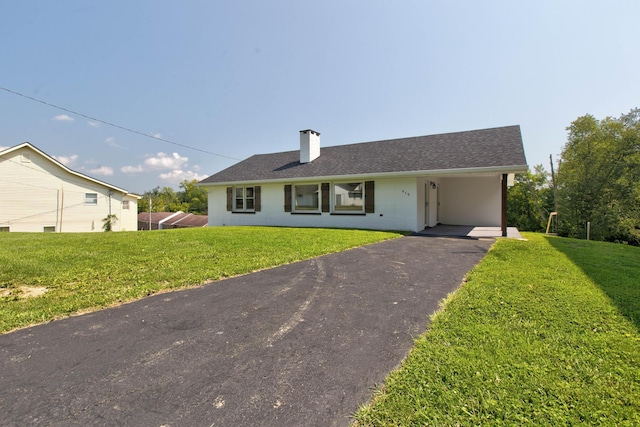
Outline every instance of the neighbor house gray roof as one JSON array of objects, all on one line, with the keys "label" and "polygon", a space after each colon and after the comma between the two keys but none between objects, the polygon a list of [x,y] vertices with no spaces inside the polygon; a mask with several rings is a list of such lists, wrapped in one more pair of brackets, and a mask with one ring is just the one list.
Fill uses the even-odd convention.
[{"label": "neighbor house gray roof", "polygon": [[213,175],[201,181],[201,184],[208,184],[239,182],[253,182],[320,177],[439,171],[452,170],[512,169],[515,173],[526,170],[526,161],[519,125],[470,131],[404,138],[336,146],[321,147],[320,156],[311,162],[300,164],[300,150],[267,154],[255,155]]}]

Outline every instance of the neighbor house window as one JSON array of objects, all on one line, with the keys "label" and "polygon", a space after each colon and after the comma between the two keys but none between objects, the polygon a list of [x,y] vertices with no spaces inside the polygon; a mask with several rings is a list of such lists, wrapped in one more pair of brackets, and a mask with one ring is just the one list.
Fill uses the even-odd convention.
[{"label": "neighbor house window", "polygon": [[84,202],[85,205],[97,205],[98,203],[98,197],[97,193],[85,193]]},{"label": "neighbor house window", "polygon": [[126,201],[126,200],[122,202],[122,209],[125,210],[129,210],[130,206],[129,208],[129,201]]},{"label": "neighbor house window", "polygon": [[353,182],[351,183],[334,183],[334,212],[364,212],[364,182]]},{"label": "neighbor house window", "polygon": [[43,228],[43,232],[54,232],[56,231],[56,227],[54,226],[44,226]]},{"label": "neighbor house window", "polygon": [[319,211],[319,188],[318,184],[311,184],[309,185],[294,185],[294,211]]},{"label": "neighbor house window", "polygon": [[10,226],[0,226],[0,232],[9,232],[10,230]]}]

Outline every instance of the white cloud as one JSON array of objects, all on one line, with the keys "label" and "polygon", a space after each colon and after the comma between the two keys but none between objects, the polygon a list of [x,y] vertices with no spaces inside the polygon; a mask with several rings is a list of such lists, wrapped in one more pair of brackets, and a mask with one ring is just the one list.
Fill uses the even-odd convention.
[{"label": "white cloud", "polygon": [[184,157],[175,152],[170,155],[163,152],[159,152],[154,156],[148,156],[142,164],[135,166],[125,166],[121,168],[121,171],[125,173],[136,173],[153,171],[158,170],[173,170],[180,169],[188,165],[188,157]]},{"label": "white cloud", "polygon": [[87,124],[92,127],[96,128],[100,127],[100,123],[99,122],[89,121],[88,120]]},{"label": "white cloud", "polygon": [[162,138],[162,134],[160,133],[156,133],[151,135],[155,138]]},{"label": "white cloud", "polygon": [[51,156],[59,162],[68,167],[70,167],[74,165],[77,160],[78,160],[79,156],[75,154],[71,154],[73,155],[65,156]]},{"label": "white cloud", "polygon": [[0,146],[0,151],[3,151],[11,147],[5,146]]},{"label": "white cloud", "polygon": [[206,175],[200,175],[192,171],[184,171],[179,169],[175,169],[167,173],[163,173],[159,175],[159,178],[165,181],[173,183],[178,183],[184,181],[185,179],[190,181],[195,179],[199,181],[207,177]]},{"label": "white cloud", "polygon": [[62,114],[60,115],[54,116],[52,120],[57,121],[69,121],[71,122],[75,120],[74,118],[69,116],[70,115]]},{"label": "white cloud", "polygon": [[142,165],[137,165],[139,166],[125,166],[120,169],[122,173],[140,173],[145,171]]},{"label": "white cloud", "polygon": [[102,166],[97,168],[91,169],[88,171],[90,174],[104,176],[112,176],[113,174],[113,169],[110,167],[106,166]]},{"label": "white cloud", "polygon": [[188,160],[188,157],[183,157],[176,153],[172,153],[172,155],[168,155],[162,152],[158,152],[156,157],[150,157],[145,160],[144,164],[150,168],[155,169],[178,169],[182,166],[187,164]]},{"label": "white cloud", "polygon": [[105,139],[105,142],[112,147],[121,148],[121,146],[117,143],[115,138],[113,137],[109,137]]},{"label": "white cloud", "polygon": [[159,174],[160,179],[169,183],[179,183],[186,179],[191,180],[195,179],[200,180],[206,178],[206,175],[200,175],[196,172],[200,167],[196,165],[192,169],[196,171],[189,170],[184,170],[188,165],[188,157],[184,157],[175,152],[170,154],[159,152],[154,156],[148,156],[143,163],[135,166],[130,165],[121,167],[120,171],[127,174],[131,174],[167,170],[169,171]]}]

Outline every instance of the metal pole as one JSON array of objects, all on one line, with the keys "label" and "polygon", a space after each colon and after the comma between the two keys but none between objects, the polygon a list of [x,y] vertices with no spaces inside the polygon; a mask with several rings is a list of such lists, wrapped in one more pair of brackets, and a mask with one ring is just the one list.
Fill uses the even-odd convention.
[{"label": "metal pole", "polygon": [[502,174],[501,191],[501,233],[503,237],[507,237],[507,184],[508,174]]},{"label": "metal pole", "polygon": [[558,233],[558,210],[557,195],[556,188],[557,190],[555,175],[553,161],[551,153],[550,156],[551,176],[553,189],[554,209],[556,213],[555,219],[556,227],[556,233]]},{"label": "metal pole", "polygon": [[587,222],[587,240],[590,240],[590,222]]},{"label": "metal pole", "polygon": [[149,201],[148,205],[149,211],[149,231],[151,231],[151,196],[149,196]]},{"label": "metal pole", "polygon": [[61,198],[60,217],[60,223],[59,232],[62,232],[63,225],[63,221],[64,203],[64,189],[62,185],[61,188]]}]

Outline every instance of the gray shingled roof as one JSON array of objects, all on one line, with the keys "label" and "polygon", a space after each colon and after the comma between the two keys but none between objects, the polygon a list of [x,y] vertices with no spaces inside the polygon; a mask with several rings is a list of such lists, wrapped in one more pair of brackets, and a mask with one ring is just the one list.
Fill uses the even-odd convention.
[{"label": "gray shingled roof", "polygon": [[297,179],[309,177],[321,177],[376,174],[399,172],[437,171],[455,169],[474,169],[504,167],[512,167],[518,171],[526,169],[526,160],[519,125],[504,127],[379,141],[327,147],[321,147],[320,157],[309,163],[301,164],[299,160],[300,150],[267,154],[255,155],[213,175],[205,179],[200,183],[254,182],[287,179]]}]

